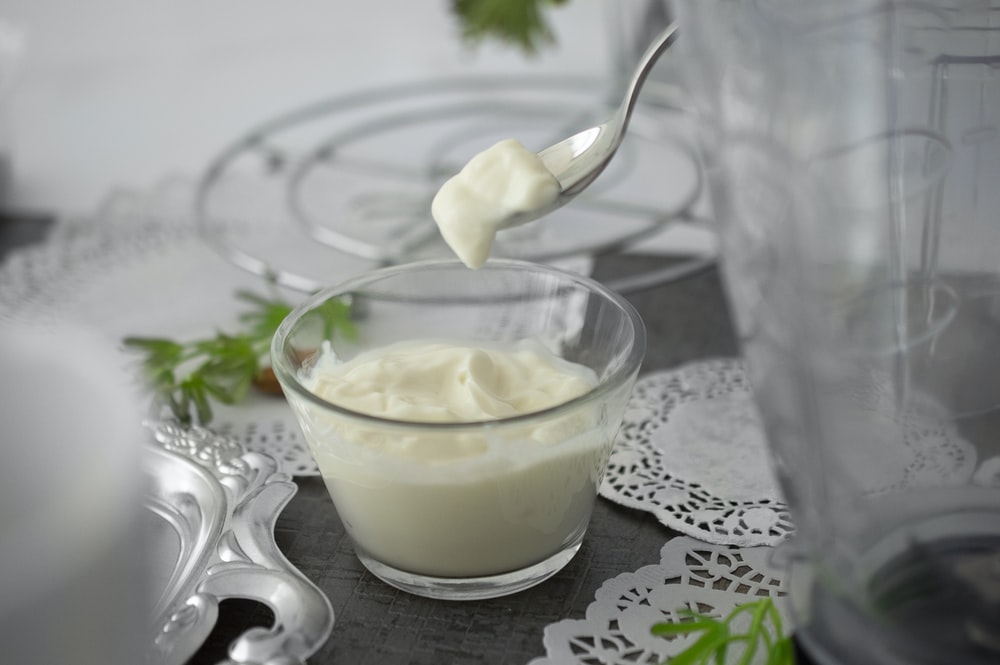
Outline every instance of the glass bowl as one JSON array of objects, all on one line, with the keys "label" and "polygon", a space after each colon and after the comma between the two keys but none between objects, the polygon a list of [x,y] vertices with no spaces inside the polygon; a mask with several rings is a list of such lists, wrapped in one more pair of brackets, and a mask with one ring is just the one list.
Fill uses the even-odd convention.
[{"label": "glass bowl", "polygon": [[[449,260],[417,262],[373,271],[317,293],[293,311],[280,326],[271,345],[272,364],[361,562],[374,574],[393,586],[418,595],[451,599],[481,599],[509,594],[539,583],[567,565],[581,545],[621,419],[645,351],[645,329],[636,311],[623,297],[586,277],[538,264],[512,260],[493,260],[477,271]],[[322,349],[330,349],[339,361],[348,361],[360,353],[398,343],[432,340],[495,348],[529,340],[562,359],[591,368],[597,381],[589,391],[561,404],[532,413],[476,422],[409,422],[349,410],[318,397],[306,386]],[[329,335],[323,311],[332,299],[350,301],[356,336]]]}]

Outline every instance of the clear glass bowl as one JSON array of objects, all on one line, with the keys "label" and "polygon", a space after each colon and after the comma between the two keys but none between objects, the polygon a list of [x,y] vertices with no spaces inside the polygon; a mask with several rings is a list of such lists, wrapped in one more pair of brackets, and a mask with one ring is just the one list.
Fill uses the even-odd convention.
[{"label": "clear glass bowl", "polygon": [[[645,351],[645,332],[640,317],[626,299],[588,278],[542,265],[497,259],[475,272],[451,260],[419,262],[374,271],[314,295],[288,316],[274,336],[271,353],[274,370],[295,413],[343,523],[364,566],[387,583],[415,594],[439,598],[478,599],[509,594],[539,583],[565,566],[580,547],[623,413]],[[591,368],[599,379],[592,390],[563,404],[527,415],[468,423],[405,422],[352,411],[320,399],[304,384],[323,344],[328,343],[339,359],[347,360],[364,351],[406,341],[442,340],[493,346],[526,340],[536,340],[556,355]],[[357,338],[328,337],[321,308],[331,299],[350,299]]]}]

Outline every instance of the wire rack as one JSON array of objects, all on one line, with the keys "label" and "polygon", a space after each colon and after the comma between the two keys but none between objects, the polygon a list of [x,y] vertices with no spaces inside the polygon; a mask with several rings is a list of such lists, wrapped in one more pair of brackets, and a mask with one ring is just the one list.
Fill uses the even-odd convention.
[{"label": "wire rack", "polygon": [[[607,118],[612,107],[607,80],[570,77],[477,77],[434,80],[378,88],[332,98],[279,115],[238,137],[212,161],[197,184],[196,223],[200,234],[227,260],[246,271],[299,291],[314,291],[330,283],[333,266],[341,274],[345,265],[359,270],[425,258],[450,256],[430,216],[430,203],[439,186],[475,154],[502,138],[515,137],[535,151]],[[582,197],[538,222],[498,234],[494,255],[548,263],[620,253],[681,223],[711,235],[711,225],[697,219],[692,210],[703,194],[703,181],[696,156],[687,144],[693,122],[686,112],[664,100],[638,105],[624,144],[610,166]],[[700,255],[616,278],[607,285],[624,292],[679,279],[714,264],[714,255]],[[248,226],[269,228],[269,233],[244,233]]]}]

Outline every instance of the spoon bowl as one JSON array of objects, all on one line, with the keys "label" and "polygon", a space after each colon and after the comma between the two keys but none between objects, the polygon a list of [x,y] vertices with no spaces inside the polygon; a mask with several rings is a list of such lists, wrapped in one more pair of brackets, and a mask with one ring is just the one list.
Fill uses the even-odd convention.
[{"label": "spoon bowl", "polygon": [[505,219],[499,228],[507,228],[533,221],[567,204],[589,186],[600,174],[610,162],[622,142],[640,91],[650,71],[664,51],[676,41],[678,27],[677,22],[672,22],[650,45],[644,53],[626,89],[623,100],[613,115],[606,122],[583,130],[538,152],[538,156],[560,185],[560,191],[554,200],[547,205],[514,214]]}]

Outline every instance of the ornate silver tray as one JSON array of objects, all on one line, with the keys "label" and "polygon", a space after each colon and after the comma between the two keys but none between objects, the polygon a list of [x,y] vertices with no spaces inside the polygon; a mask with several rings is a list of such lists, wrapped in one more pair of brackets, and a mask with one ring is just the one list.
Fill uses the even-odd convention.
[{"label": "ornate silver tray", "polygon": [[144,471],[148,478],[145,531],[151,558],[150,589],[153,600],[153,625],[146,657],[150,665],[182,665],[197,651],[216,623],[219,601],[232,597],[261,601],[273,611],[275,619],[273,627],[248,629],[229,646],[228,664],[275,662],[302,663],[327,640],[334,623],[333,609],[325,595],[286,560],[274,542],[273,530],[278,515],[297,490],[287,474],[278,472],[277,462],[269,456],[245,450],[238,442],[200,427],[182,428],[169,422],[146,423],[156,441],[144,453]]}]

